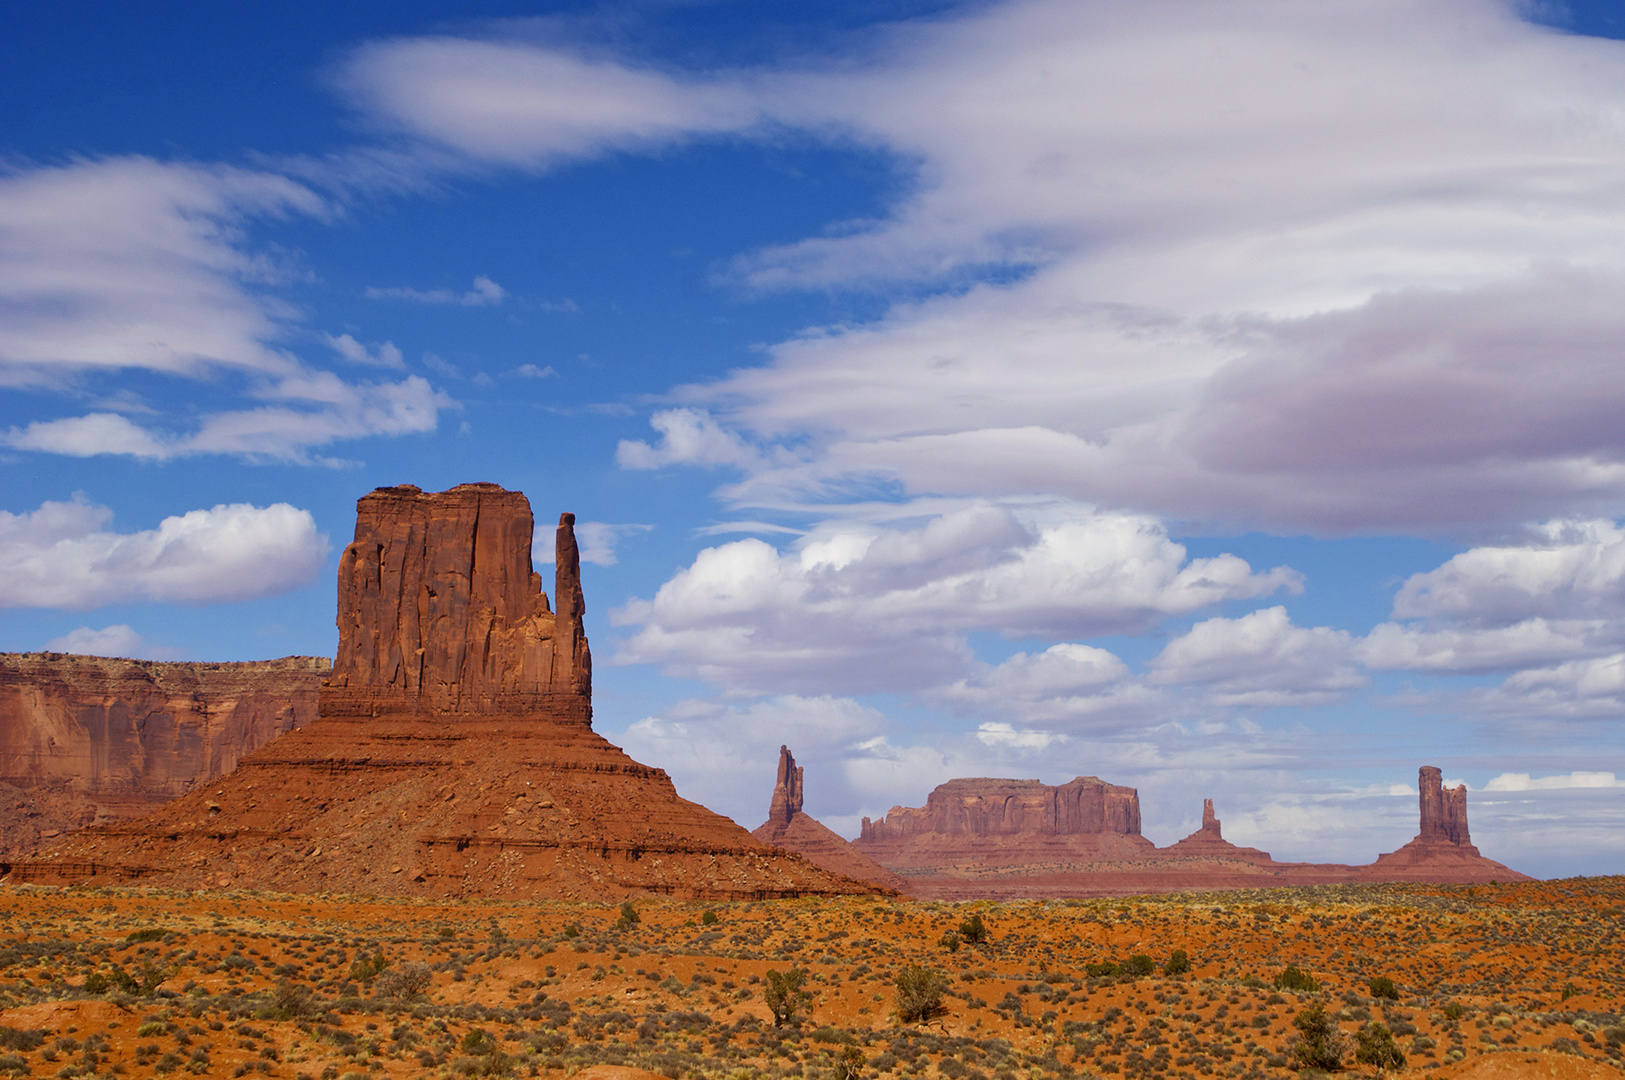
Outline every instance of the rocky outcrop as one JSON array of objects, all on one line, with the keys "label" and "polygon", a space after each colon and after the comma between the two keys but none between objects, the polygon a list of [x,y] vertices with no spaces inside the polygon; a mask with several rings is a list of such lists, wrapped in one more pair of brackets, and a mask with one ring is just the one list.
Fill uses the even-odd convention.
[{"label": "rocky outcrop", "polygon": [[1275,862],[1266,852],[1225,842],[1211,799],[1204,801],[1201,828],[1168,848],[1156,848],[1140,836],[1137,792],[1088,777],[1053,788],[1035,781],[977,779],[952,781],[933,790],[924,808],[894,808],[881,823],[865,821],[856,849],[907,879],[909,893],[930,900],[1054,898],[1215,889],[1257,888],[1390,881],[1477,883],[1531,880],[1482,854],[1468,840],[1465,786],[1443,790],[1438,768],[1422,767],[1419,781],[1420,833],[1411,843],[1366,865]]},{"label": "rocky outcrop", "polygon": [[570,717],[590,723],[591,661],[582,621],[585,612],[572,514],[562,514],[556,534],[555,593],[561,610],[552,612],[539,575],[531,569],[532,517],[526,497],[493,484],[465,484],[435,495],[410,485],[378,489],[358,501],[355,536],[341,556],[338,579],[339,645],[323,707],[324,715],[371,716],[386,712],[479,713],[544,710],[560,719]]},{"label": "rocky outcrop", "polygon": [[751,833],[761,843],[799,853],[813,863],[833,873],[872,884],[886,890],[901,893],[907,891],[907,882],[855,849],[852,844],[802,811],[803,791],[803,769],[797,766],[789,749],[781,745],[776,784],[771,798],[768,820]]},{"label": "rocky outcrop", "polygon": [[331,668],[327,658],[297,657],[246,663],[159,662],[50,653],[0,654],[0,855],[26,853],[59,834],[91,824],[137,816],[233,770],[241,758],[283,733],[316,720],[318,689]]},{"label": "rocky outcrop", "polygon": [[1011,875],[1062,872],[1084,861],[1142,857],[1155,847],[1141,836],[1138,792],[1091,777],[1080,777],[1057,787],[1034,780],[976,778],[951,780],[933,789],[922,808],[894,807],[881,822],[864,818],[855,848],[884,866],[910,879],[941,874],[960,876]]},{"label": "rocky outcrop", "polygon": [[1418,787],[1420,816],[1418,841],[1446,843],[1466,847],[1471,847],[1466,808],[1466,787],[1464,783],[1452,789],[1443,789],[1441,769],[1431,766],[1422,766],[1419,771]]},{"label": "rocky outcrop", "polygon": [[1201,827],[1195,832],[1165,849],[1159,849],[1159,855],[1166,858],[1195,858],[1239,860],[1256,863],[1270,861],[1270,856],[1261,850],[1236,846],[1223,839],[1220,822],[1215,813],[1212,799],[1206,797],[1203,801],[1203,814]]},{"label": "rocky outcrop", "polygon": [[434,897],[614,898],[650,892],[702,899],[749,899],[873,891],[871,886],[831,874],[793,853],[763,846],[733,822],[678,796],[665,772],[637,763],[591,730],[591,680],[572,515],[562,515],[556,538],[555,613],[530,565],[531,517],[524,495],[479,483],[432,495],[410,486],[380,489],[359,501],[356,535],[340,563],[338,620],[341,644],[330,685],[319,692],[320,718],[243,758],[236,771],[134,822],[86,830],[11,868],[11,880],[129,882],[187,888],[256,888]]}]

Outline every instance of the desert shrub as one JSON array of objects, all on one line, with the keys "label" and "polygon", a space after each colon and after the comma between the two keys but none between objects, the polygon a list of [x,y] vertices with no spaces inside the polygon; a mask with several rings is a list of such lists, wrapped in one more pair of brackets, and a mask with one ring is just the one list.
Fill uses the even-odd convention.
[{"label": "desert shrub", "polygon": [[32,1029],[17,1029],[6,1026],[0,1026],[0,1049],[23,1051],[31,1051],[43,1044],[45,1037],[44,1032]]},{"label": "desert shrub", "polygon": [[709,926],[717,924],[721,919],[714,910],[707,910],[702,914],[701,919],[702,925]]},{"label": "desert shrub", "polygon": [[1123,974],[1133,978],[1145,977],[1151,975],[1156,968],[1153,960],[1148,954],[1132,954],[1122,966]]},{"label": "desert shrub", "polygon": [[1304,1067],[1335,1071],[1342,1067],[1343,1039],[1334,1022],[1320,1003],[1316,1002],[1299,1011],[1293,1022],[1300,1032],[1293,1047],[1293,1056]]},{"label": "desert shrub", "polygon": [[861,1049],[855,1045],[845,1045],[836,1055],[832,1070],[834,1080],[858,1080],[866,1064],[866,1059]]},{"label": "desert shrub", "polygon": [[775,1027],[785,1025],[794,1019],[795,1015],[811,1003],[811,995],[802,989],[808,973],[805,969],[793,968],[784,974],[770,968],[765,977],[766,986],[764,1000],[773,1015]]},{"label": "desert shrub", "polygon": [[112,987],[110,980],[99,972],[92,972],[85,978],[82,988],[85,993],[89,994],[98,995],[107,993]]},{"label": "desert shrub", "polygon": [[399,1000],[408,1000],[426,993],[432,982],[431,970],[426,964],[410,962],[386,973],[378,981],[375,993],[378,997]]},{"label": "desert shrub", "polygon": [[375,952],[369,957],[360,957],[353,962],[349,970],[349,978],[354,981],[361,982],[369,981],[384,971],[390,963],[381,952]]},{"label": "desert shrub", "polygon": [[1318,983],[1309,975],[1293,965],[1290,965],[1274,978],[1274,986],[1278,989],[1283,989],[1302,992],[1315,992],[1318,988]]},{"label": "desert shrub", "polygon": [[1095,978],[1102,978],[1115,977],[1121,973],[1121,967],[1113,961],[1104,961],[1085,965],[1085,970],[1088,976]]},{"label": "desert shrub", "polygon": [[984,942],[988,939],[989,929],[980,913],[975,913],[961,923],[958,928],[958,933],[963,940],[972,944],[979,944]]},{"label": "desert shrub", "polygon": [[27,1076],[32,1071],[26,1058],[19,1054],[14,1053],[0,1054],[0,1074],[12,1076]]},{"label": "desert shrub", "polygon": [[127,943],[145,943],[161,940],[168,932],[160,928],[150,927],[131,932],[125,939]]},{"label": "desert shrub", "polygon": [[1398,989],[1391,978],[1384,976],[1372,977],[1368,985],[1370,996],[1374,998],[1397,1001],[1399,997]]},{"label": "desert shrub", "polygon": [[1452,1021],[1458,1021],[1463,1017],[1465,1010],[1463,1006],[1458,1003],[1453,1002],[1444,1005],[1441,1011],[1446,1018]]},{"label": "desert shrub", "polygon": [[925,968],[917,964],[911,964],[898,973],[895,980],[895,991],[899,1020],[904,1023],[921,1022],[931,1019],[943,1012],[942,999],[950,984],[948,976],[944,973]]},{"label": "desert shrub", "polygon": [[945,931],[938,941],[939,945],[951,953],[957,952],[961,946],[963,940],[960,934],[953,930]]},{"label": "desert shrub", "polygon": [[621,906],[619,916],[615,924],[616,930],[627,930],[641,921],[640,917],[631,901],[627,899]]},{"label": "desert shrub", "polygon": [[169,1027],[167,1023],[153,1020],[142,1023],[137,1029],[136,1034],[138,1038],[147,1038],[161,1036],[168,1033]]},{"label": "desert shrub", "polygon": [[1192,966],[1186,950],[1182,949],[1174,949],[1164,965],[1164,975],[1171,977],[1175,977],[1189,973]]},{"label": "desert shrub", "polygon": [[1383,1024],[1372,1022],[1364,1025],[1356,1034],[1356,1045],[1355,1058],[1357,1062],[1381,1069],[1399,1069],[1404,1067],[1406,1058],[1398,1046],[1391,1031]]}]

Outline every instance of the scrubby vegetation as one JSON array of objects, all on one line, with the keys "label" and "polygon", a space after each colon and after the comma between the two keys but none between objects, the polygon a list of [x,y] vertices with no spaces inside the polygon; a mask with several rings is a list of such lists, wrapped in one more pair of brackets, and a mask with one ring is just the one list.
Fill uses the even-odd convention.
[{"label": "scrubby vegetation", "polygon": [[631,1064],[687,1080],[911,1078],[963,1080],[1297,1078],[1301,1069],[1420,1070],[1466,1057],[1515,1051],[1623,1061],[1621,940],[1625,880],[1594,880],[1491,887],[1370,886],[1083,901],[958,904],[859,899],[692,905],[653,899],[599,904],[381,901],[359,898],[0,887],[0,1076],[261,1077],[288,1080],[564,1076],[591,1063]]}]

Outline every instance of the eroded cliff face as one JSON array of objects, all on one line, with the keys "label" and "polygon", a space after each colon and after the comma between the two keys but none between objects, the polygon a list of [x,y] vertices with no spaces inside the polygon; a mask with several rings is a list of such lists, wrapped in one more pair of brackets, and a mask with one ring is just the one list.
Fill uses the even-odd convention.
[{"label": "eroded cliff face", "polygon": [[665,772],[638,763],[590,729],[591,675],[572,515],[562,515],[556,535],[555,612],[530,564],[532,522],[528,499],[490,484],[468,484],[434,495],[409,486],[380,489],[359,500],[356,537],[341,560],[338,591],[340,647],[331,683],[319,693],[319,718],[242,759],[236,771],[133,822],[83,831],[10,868],[12,880],[127,882],[187,888],[255,888],[444,897],[606,898],[651,893],[710,899],[749,899],[874,891],[788,852],[764,846],[728,819],[679,797]]},{"label": "eroded cliff face", "polygon": [[316,720],[318,689],[331,667],[327,658],[297,657],[246,663],[157,662],[51,653],[0,654],[0,783],[6,786],[0,812],[0,853],[30,852],[43,839],[90,823],[136,816],[234,769],[240,759],[284,732]]},{"label": "eroded cliff face", "polygon": [[562,515],[556,534],[555,592],[560,608],[554,613],[531,561],[533,518],[525,496],[490,483],[464,484],[442,493],[426,493],[412,484],[378,489],[358,501],[355,537],[341,556],[338,579],[338,648],[323,715],[378,715],[386,711],[483,712],[543,709],[589,721],[592,661],[581,622],[585,612],[572,514]]},{"label": "eroded cliff face", "polygon": [[880,843],[911,836],[925,835],[977,837],[1062,836],[1113,834],[1138,837],[1141,829],[1137,790],[1107,783],[1095,777],[1078,777],[1064,785],[1052,786],[1033,780],[974,778],[950,780],[929,793],[924,808],[895,807],[879,822],[863,819],[861,841]]}]

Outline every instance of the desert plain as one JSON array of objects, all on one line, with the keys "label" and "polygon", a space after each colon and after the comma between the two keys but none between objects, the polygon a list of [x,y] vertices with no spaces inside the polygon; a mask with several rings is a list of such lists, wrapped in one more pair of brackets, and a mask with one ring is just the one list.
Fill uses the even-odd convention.
[{"label": "desert plain", "polygon": [[[0,1074],[15,1076],[265,1076],[301,1080],[473,1075],[566,1077],[595,1066],[627,1066],[671,1077],[946,1077],[959,1079],[1295,1076],[1295,1018],[1318,1003],[1343,1037],[1342,1066],[1354,1074],[1379,1071],[1355,1060],[1359,1031],[1383,1024],[1410,1071],[1441,1077],[1618,1077],[1621,1067],[1625,877],[1487,885],[1369,884],[1083,900],[951,903],[882,897],[836,897],[711,904],[644,898],[624,905],[522,900],[430,900],[77,886],[0,886]],[[942,976],[941,1011],[922,1020],[899,1017],[898,976],[914,965]],[[767,1005],[769,973],[805,972],[795,1012],[779,1025]],[[1315,990],[1276,985],[1289,966],[1307,976]],[[978,915],[987,934],[979,943],[960,931]]]}]

